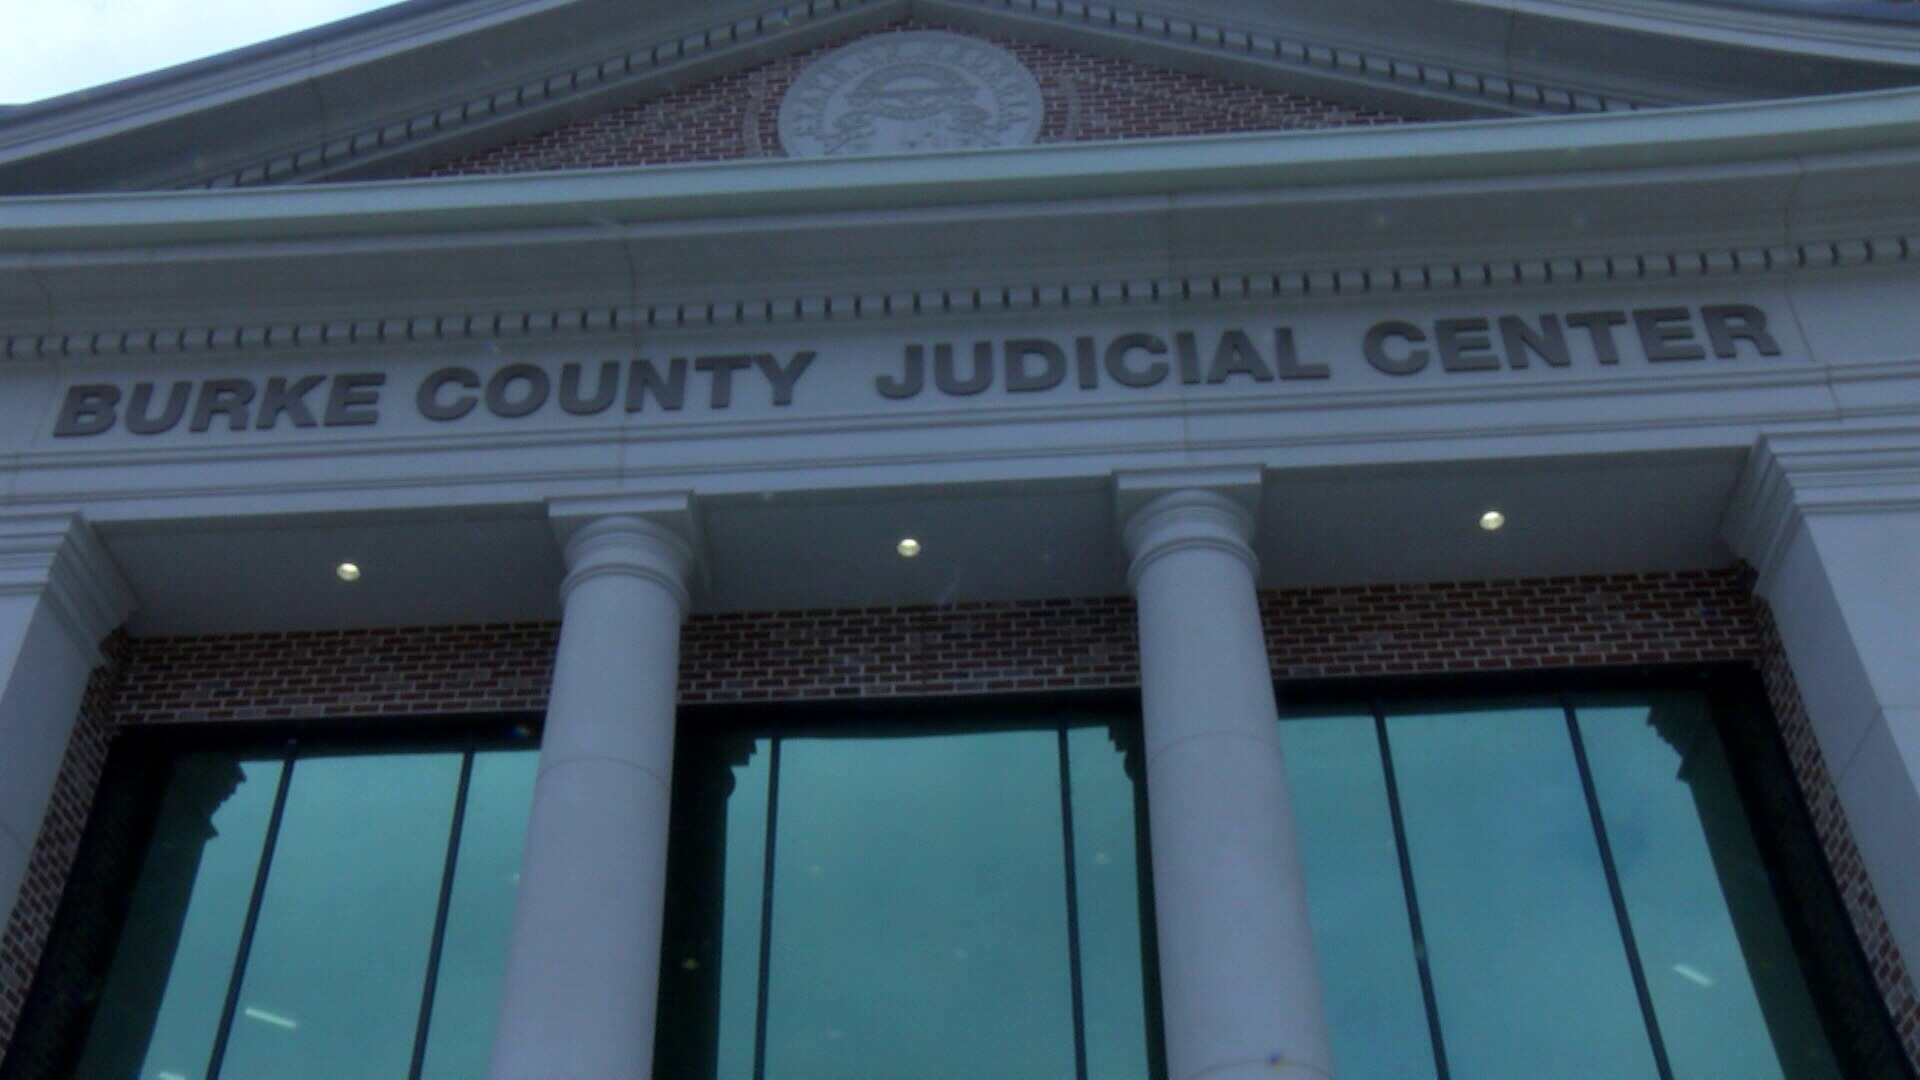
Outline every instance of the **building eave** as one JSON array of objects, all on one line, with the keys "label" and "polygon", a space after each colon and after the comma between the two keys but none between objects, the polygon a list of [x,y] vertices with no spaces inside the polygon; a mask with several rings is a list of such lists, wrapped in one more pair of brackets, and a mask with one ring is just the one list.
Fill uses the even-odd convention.
[{"label": "building eave", "polygon": [[1920,81],[1920,29],[1881,27],[1877,44],[1848,24],[1737,12],[1709,23],[1683,5],[1646,0],[1535,0],[1520,5],[1471,0],[1410,4],[1405,0],[1307,0],[1281,7],[1241,0],[1083,4],[1046,0],[824,0],[772,7],[741,0],[688,5],[661,0],[415,0],[384,12],[94,90],[11,110],[0,124],[0,191],[28,192],[266,186],[407,174],[430,163],[731,72],[900,18],[920,18],[1432,119],[1587,113],[1872,89]]},{"label": "building eave", "polygon": [[1596,116],[1114,142],[846,159],[778,160],[223,191],[26,196],[0,200],[0,248],[10,252],[111,250],[266,240],[279,241],[560,227],[1076,199],[1187,195],[1227,191],[1327,189],[1379,183],[1435,183],[1518,178],[1569,179],[1600,187],[1618,171],[1797,162],[1876,151],[1920,159],[1920,88],[1831,97]]},{"label": "building eave", "polygon": [[761,316],[844,318],[860,297],[920,289],[946,307],[955,295],[1064,294],[1115,281],[1163,281],[1152,290],[1211,292],[1284,274],[1326,276],[1334,289],[1525,281],[1560,273],[1750,272],[1909,256],[1920,209],[1920,89],[1827,98],[1573,118],[1074,145],[843,160],[797,160],[201,192],[22,197],[0,200],[0,331],[10,355],[151,338],[272,339],[275,320],[402,319],[573,323],[575,309],[636,308]]}]

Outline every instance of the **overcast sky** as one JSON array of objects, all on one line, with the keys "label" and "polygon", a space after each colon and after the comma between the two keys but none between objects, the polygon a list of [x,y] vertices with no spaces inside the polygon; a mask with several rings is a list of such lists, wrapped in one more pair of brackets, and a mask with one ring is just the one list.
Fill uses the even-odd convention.
[{"label": "overcast sky", "polygon": [[7,33],[0,36],[0,103],[25,103],[93,86],[235,48],[391,4],[395,0],[0,0]]}]

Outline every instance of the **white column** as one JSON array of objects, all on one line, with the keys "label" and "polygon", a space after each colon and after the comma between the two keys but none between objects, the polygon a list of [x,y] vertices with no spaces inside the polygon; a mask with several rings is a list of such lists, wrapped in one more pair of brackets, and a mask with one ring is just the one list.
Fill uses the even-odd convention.
[{"label": "white column", "polygon": [[1760,572],[1756,590],[1769,603],[1815,736],[1875,892],[1908,971],[1920,971],[1920,434],[1865,430],[1762,438],[1751,457],[1726,522],[1727,539]]},{"label": "white column", "polygon": [[1185,488],[1153,494],[1160,481],[1121,478],[1121,506],[1151,498],[1127,516],[1124,530],[1138,612],[1151,846],[1167,1050],[1171,1080],[1331,1076],[1331,1061],[1305,893],[1279,739],[1275,699],[1256,601],[1252,514],[1220,488]]},{"label": "white column", "polygon": [[[660,502],[636,502],[633,513],[597,514],[567,540],[562,624],[525,852],[491,1075],[500,1080],[636,1080],[650,1076],[663,912],[680,625],[688,607],[687,584],[694,557],[685,523],[686,499],[678,499],[678,512],[660,513]],[[578,523],[577,507],[554,507],[555,521],[566,532]]]},{"label": "white column", "polygon": [[133,598],[112,561],[77,515],[17,515],[0,519],[0,723],[0,913],[12,912],[92,670],[100,663],[99,644],[132,610]]}]

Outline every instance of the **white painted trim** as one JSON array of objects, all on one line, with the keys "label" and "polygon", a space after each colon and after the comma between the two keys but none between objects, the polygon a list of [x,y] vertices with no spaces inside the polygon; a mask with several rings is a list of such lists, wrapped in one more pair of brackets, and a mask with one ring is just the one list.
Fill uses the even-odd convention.
[{"label": "white painted trim", "polygon": [[413,237],[483,229],[528,228],[1046,200],[1509,177],[1603,177],[1608,170],[1695,167],[1882,150],[1920,158],[1920,88],[1839,96],[1590,116],[1070,145],[840,159],[778,160],[230,191],[32,196],[0,200],[0,251],[103,250],[250,240],[289,240],[388,234]]},{"label": "white painted trim", "polygon": [[29,513],[0,516],[0,595],[37,595],[47,603],[76,649],[92,663],[100,661],[99,643],[128,617],[135,605],[134,595],[86,522],[77,514]]},{"label": "white painted trim", "polygon": [[1771,433],[1757,440],[1723,520],[1722,532],[1731,547],[1749,562],[1760,575],[1755,590],[1764,597],[1771,592],[1783,556],[1806,518],[1825,515],[1885,513],[1889,511],[1920,512],[1920,428],[1905,419],[1896,424],[1794,433]]},{"label": "white painted trim", "polygon": [[[1388,294],[1403,295],[1791,275],[1814,271],[1912,263],[1920,254],[1920,232],[1910,236],[1851,238],[1760,247],[1611,254],[1577,252],[1561,256],[1411,265],[1328,266],[1323,269],[1277,268],[1269,272],[1223,270],[1148,280],[983,281],[884,293],[838,292],[707,299],[663,297],[640,306],[451,311],[373,319],[350,318],[156,327],[103,325],[43,333],[0,333],[0,357],[15,359],[228,353],[279,354],[351,347],[523,339],[569,341],[622,337],[638,332],[744,328],[794,324],[838,325],[974,314],[1192,306]],[[1343,252],[1333,249],[1312,254],[1328,261]]]},{"label": "white painted trim", "polygon": [[1891,21],[1874,21],[1675,0],[1452,0],[1459,3],[1579,23],[1598,28],[1626,29],[1667,38],[1682,38],[1704,44],[1734,45],[1777,52],[1920,68],[1920,25]]}]

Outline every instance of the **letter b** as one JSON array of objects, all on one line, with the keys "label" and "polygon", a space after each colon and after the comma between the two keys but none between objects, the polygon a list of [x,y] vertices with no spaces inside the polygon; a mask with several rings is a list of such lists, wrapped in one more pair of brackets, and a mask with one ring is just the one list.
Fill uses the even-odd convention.
[{"label": "letter b", "polygon": [[54,437],[66,437],[95,435],[106,431],[112,427],[117,417],[116,411],[121,395],[116,387],[104,384],[75,385],[69,389],[57,418],[53,431]]}]

